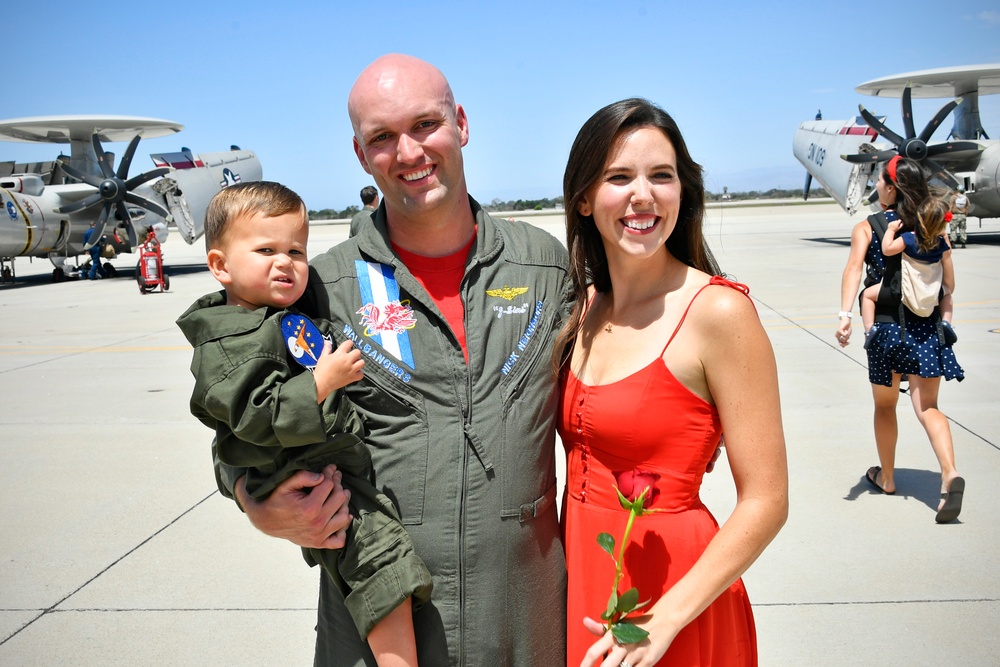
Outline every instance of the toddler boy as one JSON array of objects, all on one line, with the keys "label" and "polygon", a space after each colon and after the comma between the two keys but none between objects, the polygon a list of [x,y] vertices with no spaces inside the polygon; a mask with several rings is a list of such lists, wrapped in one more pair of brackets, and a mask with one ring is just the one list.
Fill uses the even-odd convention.
[{"label": "toddler boy", "polygon": [[348,340],[333,351],[327,323],[316,325],[292,308],[307,287],[308,210],[296,193],[275,182],[253,182],[227,187],[213,198],[206,213],[205,232],[208,268],[225,289],[200,298],[176,322],[195,350],[191,368],[196,380],[191,402],[192,414],[216,432],[217,457],[227,465],[246,468],[246,490],[256,501],[265,498],[283,481],[300,469],[318,472],[332,462],[343,475],[343,486],[351,492],[352,521],[342,550],[303,549],[305,560],[326,569],[345,595],[346,604],[361,636],[366,637],[380,666],[417,665],[410,599],[428,601],[432,586],[430,574],[416,553],[391,500],[376,489],[370,454],[363,440],[363,422],[340,388],[362,379],[364,361]]}]

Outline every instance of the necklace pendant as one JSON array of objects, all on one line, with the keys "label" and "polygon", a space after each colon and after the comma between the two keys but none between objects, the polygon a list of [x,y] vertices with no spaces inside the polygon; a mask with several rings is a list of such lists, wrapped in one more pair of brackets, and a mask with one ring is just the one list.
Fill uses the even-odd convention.
[{"label": "necklace pendant", "polygon": [[605,331],[609,333],[613,333],[612,325],[609,321],[605,327]]}]

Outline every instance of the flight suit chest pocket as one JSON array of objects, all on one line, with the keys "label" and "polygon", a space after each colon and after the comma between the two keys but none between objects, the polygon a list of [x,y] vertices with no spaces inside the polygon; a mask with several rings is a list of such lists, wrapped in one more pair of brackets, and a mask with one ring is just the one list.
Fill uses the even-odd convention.
[{"label": "flight suit chest pocket", "polygon": [[551,354],[559,323],[555,308],[542,308],[540,301],[538,309],[529,321],[517,344],[517,358],[510,372],[504,376],[500,386],[502,444],[500,466],[502,502],[501,516],[526,521],[537,515],[538,501],[546,496],[555,483],[554,448],[554,429],[557,401],[557,379],[551,363]]},{"label": "flight suit chest pocket", "polygon": [[364,418],[366,429],[365,441],[371,453],[375,473],[376,487],[388,496],[398,508],[404,525],[422,524],[424,512],[429,450],[429,431],[425,404],[422,396],[410,387],[403,387],[394,379],[366,366],[366,378],[347,387],[347,392]]}]

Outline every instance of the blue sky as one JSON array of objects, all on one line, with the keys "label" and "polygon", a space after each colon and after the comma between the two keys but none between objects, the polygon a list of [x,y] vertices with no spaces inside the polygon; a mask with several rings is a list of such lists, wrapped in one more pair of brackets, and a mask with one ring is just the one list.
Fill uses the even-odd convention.
[{"label": "blue sky", "polygon": [[[790,152],[795,127],[821,109],[828,120],[852,117],[862,102],[900,132],[899,100],[860,96],[853,87],[874,78],[939,67],[1000,62],[1000,8],[995,1],[967,0],[948,13],[941,2],[820,3],[816,2],[724,3],[703,1],[557,2],[506,0],[502,3],[446,2],[211,2],[179,0],[163,3],[62,0],[35,4],[6,25],[5,86],[0,118],[80,113],[148,116],[184,123],[182,134],[142,142],[131,172],[153,167],[146,155],[189,147],[195,152],[225,150],[233,143],[257,151],[267,179],[281,181],[299,192],[312,210],[359,204],[358,190],[371,182],[353,155],[345,100],[357,73],[383,52],[403,52],[429,60],[443,70],[470,119],[471,139],[465,153],[470,192],[480,200],[558,197],[568,149],[580,125],[601,106],[628,96],[644,96],[659,104],[676,118],[695,158],[704,166],[710,191],[801,187],[805,173]],[[0,160],[53,160],[60,147],[0,142]],[[991,138],[1000,138],[1000,94],[980,99],[984,127]],[[915,100],[914,113],[918,131],[945,100]],[[944,138],[951,126],[948,118],[934,139]],[[121,153],[125,144],[106,147]]]}]

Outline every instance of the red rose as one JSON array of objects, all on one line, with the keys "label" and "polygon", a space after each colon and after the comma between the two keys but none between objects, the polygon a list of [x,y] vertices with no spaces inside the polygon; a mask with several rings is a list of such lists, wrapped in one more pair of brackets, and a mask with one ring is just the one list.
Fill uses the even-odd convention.
[{"label": "red rose", "polygon": [[635,468],[629,471],[613,471],[620,492],[631,502],[635,502],[648,486],[650,490],[645,499],[644,507],[651,507],[660,493],[655,484],[661,475]]}]

